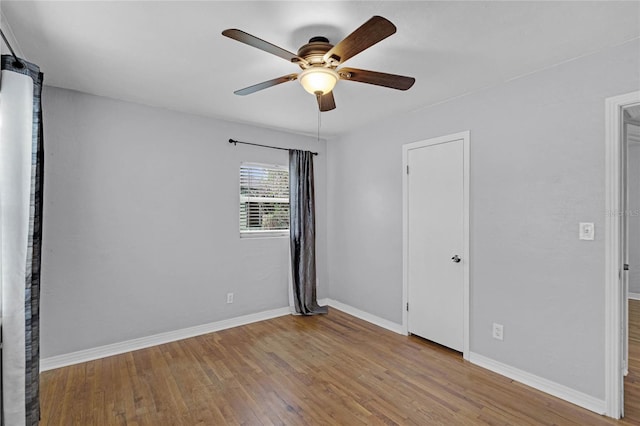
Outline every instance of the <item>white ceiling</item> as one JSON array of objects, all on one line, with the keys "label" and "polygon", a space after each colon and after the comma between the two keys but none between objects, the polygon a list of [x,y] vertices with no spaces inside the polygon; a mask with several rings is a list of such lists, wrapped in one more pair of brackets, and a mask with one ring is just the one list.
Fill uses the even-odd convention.
[{"label": "white ceiling", "polygon": [[406,92],[341,80],[334,91],[337,109],[322,114],[322,136],[338,135],[390,115],[416,110],[636,38],[640,37],[640,2],[417,2],[376,1],[366,2],[266,2],[190,2],[182,1],[102,2],[16,1],[2,0],[0,5],[20,51],[44,71],[46,84],[170,109],[311,134],[317,129],[317,107],[314,97],[305,92],[297,82],[286,83],[245,97],[233,95],[234,90],[300,70],[283,59],[221,36],[225,28],[238,28],[294,52],[312,36],[325,35],[335,44],[373,15],[383,15],[398,27],[397,33],[348,61],[347,66],[416,77],[416,84]]}]

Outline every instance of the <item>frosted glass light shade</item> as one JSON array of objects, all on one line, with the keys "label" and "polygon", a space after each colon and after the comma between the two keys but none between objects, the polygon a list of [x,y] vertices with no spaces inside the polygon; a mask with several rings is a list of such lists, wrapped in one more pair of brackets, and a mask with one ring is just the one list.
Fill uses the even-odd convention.
[{"label": "frosted glass light shade", "polygon": [[322,67],[310,67],[301,72],[298,78],[301,84],[306,91],[314,95],[319,92],[323,95],[329,93],[335,86],[339,78],[338,73],[333,69]]}]

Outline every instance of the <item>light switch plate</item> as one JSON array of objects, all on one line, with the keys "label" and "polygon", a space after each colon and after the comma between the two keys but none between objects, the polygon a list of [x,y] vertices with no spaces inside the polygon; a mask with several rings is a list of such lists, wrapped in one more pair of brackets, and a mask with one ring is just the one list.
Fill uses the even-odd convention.
[{"label": "light switch plate", "polygon": [[579,224],[579,239],[582,240],[594,240],[594,223],[586,223],[582,222],[580,223]]}]

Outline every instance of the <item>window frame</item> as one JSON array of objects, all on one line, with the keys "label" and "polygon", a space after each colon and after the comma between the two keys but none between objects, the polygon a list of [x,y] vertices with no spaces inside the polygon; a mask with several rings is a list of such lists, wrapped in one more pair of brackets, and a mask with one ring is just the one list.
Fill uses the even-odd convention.
[{"label": "window frame", "polygon": [[[269,170],[284,170],[287,174],[287,178],[289,178],[289,168],[287,165],[279,164],[272,164],[246,161],[242,161],[238,170],[238,200],[237,204],[238,210],[238,229],[240,238],[281,238],[289,236],[290,223],[288,229],[274,229],[266,230],[262,229],[244,230],[241,229],[241,218],[240,214],[242,195],[242,183],[241,174],[243,167],[257,167]],[[290,210],[290,198],[288,194],[287,201]]]}]

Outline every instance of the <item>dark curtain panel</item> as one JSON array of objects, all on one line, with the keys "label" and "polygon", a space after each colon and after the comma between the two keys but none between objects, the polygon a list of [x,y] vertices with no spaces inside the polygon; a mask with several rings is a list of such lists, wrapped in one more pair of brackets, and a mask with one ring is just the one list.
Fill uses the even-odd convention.
[{"label": "dark curtain panel", "polygon": [[305,315],[326,314],[329,309],[318,305],[316,291],[315,231],[315,207],[314,184],[313,155],[310,151],[289,150],[290,208],[290,243],[293,289],[295,308],[297,313]]},{"label": "dark curtain panel", "polygon": [[[38,66],[22,60],[23,67],[19,69],[12,56],[2,55],[1,67],[2,71],[9,71],[24,75],[30,78],[33,82],[31,145],[31,160],[30,201],[28,222],[27,255],[25,267],[24,296],[24,375],[25,393],[24,397],[25,417],[24,425],[38,425],[40,418],[39,391],[39,325],[40,279],[42,224],[43,200],[43,173],[44,161],[42,111],[41,96],[43,81],[43,76]],[[11,388],[3,387],[3,393],[11,392]],[[11,143],[16,141],[3,141],[3,143]],[[2,351],[11,349],[5,347]]]}]

